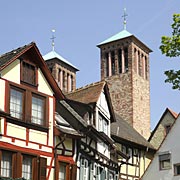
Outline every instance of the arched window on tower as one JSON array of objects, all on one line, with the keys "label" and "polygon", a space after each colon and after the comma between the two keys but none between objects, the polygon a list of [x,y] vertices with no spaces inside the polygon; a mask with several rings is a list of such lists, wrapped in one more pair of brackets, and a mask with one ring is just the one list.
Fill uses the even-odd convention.
[{"label": "arched window on tower", "polygon": [[128,70],[128,48],[126,48],[124,49],[124,53],[125,67],[125,72],[129,71]]},{"label": "arched window on tower", "polygon": [[70,76],[68,72],[67,75],[67,86],[66,84],[67,88],[67,92],[71,91],[70,90]]},{"label": "arched window on tower", "polygon": [[105,53],[105,76],[108,77],[109,75],[109,57],[108,53]]},{"label": "arched window on tower", "polygon": [[65,90],[66,85],[65,82],[66,84],[66,79],[65,74],[66,76],[65,71],[63,71],[63,84],[62,82],[63,85],[62,90]]},{"label": "arched window on tower", "polygon": [[141,77],[141,56],[139,50],[138,52],[138,72]]},{"label": "arched window on tower", "polygon": [[119,73],[122,73],[122,50],[120,48],[118,51],[118,61]]},{"label": "arched window on tower", "polygon": [[138,70],[137,67],[137,51],[135,47],[134,49],[134,70],[136,74]]},{"label": "arched window on tower", "polygon": [[61,86],[61,69],[58,69],[58,85],[61,89],[60,84]]},{"label": "arched window on tower", "polygon": [[112,70],[111,68],[112,74],[113,75],[115,75],[115,52],[113,51],[111,51],[111,66]]},{"label": "arched window on tower", "polygon": [[144,59],[145,67],[145,79],[148,79],[148,67],[147,58],[146,55]]},{"label": "arched window on tower", "polygon": [[74,81],[73,79],[73,75],[71,75],[71,91],[73,91]]}]

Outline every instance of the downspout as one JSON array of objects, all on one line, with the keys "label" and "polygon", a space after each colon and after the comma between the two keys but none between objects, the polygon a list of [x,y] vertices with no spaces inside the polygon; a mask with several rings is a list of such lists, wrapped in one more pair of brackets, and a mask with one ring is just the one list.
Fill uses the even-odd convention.
[{"label": "downspout", "polygon": [[66,134],[65,134],[60,142],[55,146],[54,151],[54,162],[55,160],[54,164],[55,162],[54,168],[55,166],[55,172],[54,170],[55,176],[54,175],[55,179],[56,180],[57,179],[56,174],[57,164],[56,166],[57,162],[56,164],[57,160],[57,147],[64,142],[66,138]]}]

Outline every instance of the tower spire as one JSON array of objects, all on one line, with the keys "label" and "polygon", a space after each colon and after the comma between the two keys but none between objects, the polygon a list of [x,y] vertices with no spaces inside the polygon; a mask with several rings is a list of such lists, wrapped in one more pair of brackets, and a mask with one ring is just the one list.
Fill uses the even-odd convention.
[{"label": "tower spire", "polygon": [[52,29],[52,38],[51,36],[52,44],[52,48],[53,52],[55,49],[55,41],[54,41],[56,37],[54,36],[55,30],[56,29]]},{"label": "tower spire", "polygon": [[122,17],[123,17],[123,22],[124,30],[126,30],[126,25],[127,23],[126,18],[128,15],[126,12],[126,8],[124,8],[124,13]]}]

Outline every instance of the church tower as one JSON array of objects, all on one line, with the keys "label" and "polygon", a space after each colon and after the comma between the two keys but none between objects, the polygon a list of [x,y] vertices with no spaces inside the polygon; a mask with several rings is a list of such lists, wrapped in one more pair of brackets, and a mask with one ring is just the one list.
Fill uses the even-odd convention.
[{"label": "church tower", "polygon": [[108,83],[113,106],[115,112],[125,120],[133,127],[143,136],[147,139],[150,134],[150,96],[149,57],[149,53],[152,52],[147,46],[124,28],[122,31],[102,42],[98,46],[100,49],[101,76],[101,80],[106,80]]},{"label": "church tower", "polygon": [[[60,88],[65,94],[72,91],[76,89],[76,72],[79,71],[78,69],[67,60],[60,55],[55,51],[55,45],[54,38],[55,40],[54,34],[53,34],[52,35],[52,51],[51,51],[45,55],[43,57],[48,67],[57,83]],[[53,33],[55,32],[55,30],[52,30]]]}]

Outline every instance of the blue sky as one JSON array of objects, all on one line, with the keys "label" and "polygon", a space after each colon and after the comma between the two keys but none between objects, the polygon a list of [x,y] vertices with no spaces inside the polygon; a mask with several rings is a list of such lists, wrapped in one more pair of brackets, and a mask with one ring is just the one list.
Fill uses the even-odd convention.
[{"label": "blue sky", "polygon": [[81,70],[77,74],[77,88],[100,80],[100,55],[99,50],[96,45],[111,36],[122,30],[123,30],[123,20],[122,18],[124,6],[127,10],[127,30],[148,46],[153,51],[150,56],[150,82],[151,86],[150,90],[151,94],[151,126],[153,128],[166,108],[168,107],[176,112],[180,112],[180,92],[171,89],[171,85],[164,83],[165,78],[164,71],[168,69],[175,69],[180,68],[180,59],[168,58],[161,54],[159,48],[162,35],[171,35],[172,14],[176,13],[180,13],[180,0],[150,0],[152,1],[138,0],[134,1],[130,0],[90,0],[92,1],[78,0],[75,1],[71,0],[33,0],[29,1],[23,0],[14,1],[10,0],[1,0],[0,20],[1,24],[0,43],[0,55],[11,50],[29,43],[35,41],[42,55],[44,55],[52,50],[50,37],[52,36],[51,29],[55,29],[55,51]]}]

